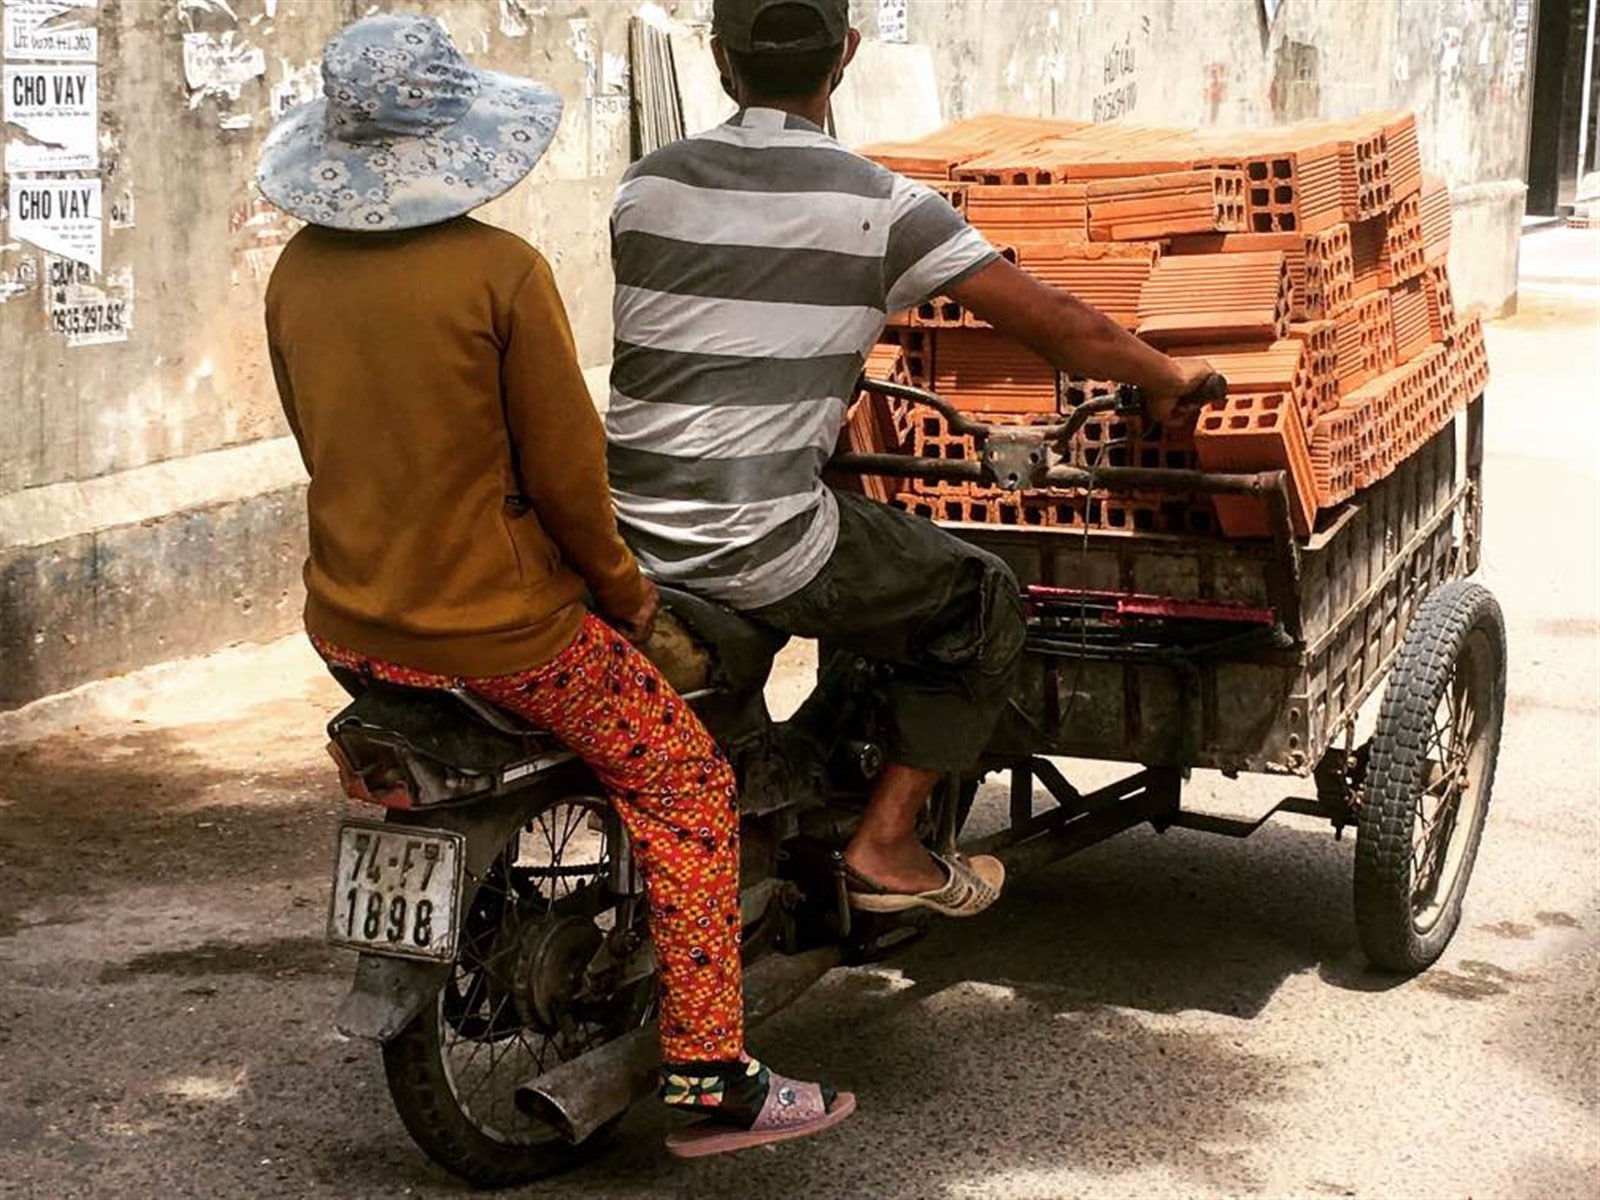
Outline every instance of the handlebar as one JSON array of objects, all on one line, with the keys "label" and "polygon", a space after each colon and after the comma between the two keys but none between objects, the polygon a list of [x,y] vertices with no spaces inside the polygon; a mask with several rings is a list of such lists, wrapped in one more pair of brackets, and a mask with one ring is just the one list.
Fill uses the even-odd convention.
[{"label": "handlebar", "polygon": [[[1094,398],[1078,406],[1061,422],[1025,427],[1029,438],[1063,450],[1091,416],[1112,412],[1124,417],[1149,417],[1145,393],[1133,385],[1119,384],[1115,395]],[[1018,427],[999,427],[972,420],[949,402],[929,391],[905,385],[870,379],[863,376],[862,390],[931,407],[943,416],[953,433],[976,437],[982,444],[1000,428],[1014,433]],[[1227,378],[1212,371],[1198,387],[1178,399],[1175,411],[1194,409],[1227,396]]]},{"label": "handlebar", "polygon": [[[983,472],[1003,490],[1014,491],[1033,486],[1051,469],[1049,449],[1064,457],[1069,442],[1091,417],[1108,411],[1129,417],[1149,417],[1146,396],[1133,385],[1119,385],[1114,395],[1098,397],[1080,405],[1062,421],[1047,425],[995,426],[973,420],[938,395],[923,389],[862,377],[861,390],[930,407],[942,414],[952,432],[974,438],[981,453]],[[1194,390],[1180,398],[1174,411],[1195,408],[1226,395],[1227,380],[1213,371]],[[845,455],[840,464],[862,469],[873,456]]]}]

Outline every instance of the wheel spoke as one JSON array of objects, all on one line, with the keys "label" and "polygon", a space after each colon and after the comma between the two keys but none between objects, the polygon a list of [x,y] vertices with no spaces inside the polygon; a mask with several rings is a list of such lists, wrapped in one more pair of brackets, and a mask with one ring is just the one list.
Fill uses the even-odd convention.
[{"label": "wheel spoke", "polygon": [[1451,681],[1451,717],[1450,730],[1451,736],[1448,748],[1449,762],[1454,763],[1462,749],[1469,734],[1469,727],[1467,723],[1470,701],[1469,692],[1464,674],[1458,669]]},{"label": "wheel spoke", "polygon": [[564,826],[560,849],[563,853],[578,825],[580,819],[587,816],[586,810],[579,806],[573,804],[569,809],[569,817]]},{"label": "wheel spoke", "polygon": [[589,831],[589,816],[603,810],[602,802],[589,796],[553,803],[534,815],[506,848],[472,906],[454,973],[441,1002],[438,1051],[444,1056],[452,1101],[472,1125],[488,1136],[518,1144],[547,1140],[553,1134],[542,1122],[525,1118],[514,1103],[517,1085],[606,1042],[633,1024],[639,1007],[630,1000],[591,1012],[580,1006],[563,975],[548,972],[569,970],[561,957],[549,958],[542,942],[553,921],[597,921],[604,937],[641,924],[645,914],[602,891],[610,855],[605,829]]},{"label": "wheel spoke", "polygon": [[1433,797],[1443,804],[1460,785],[1461,768],[1457,767],[1443,767],[1436,778],[1427,785],[1422,794]]},{"label": "wheel spoke", "polygon": [[[461,1102],[464,1107],[469,1107],[483,1089],[494,1077],[497,1060],[496,1047],[494,1040],[479,1045],[487,1045],[488,1063],[486,1070],[478,1077],[477,1081],[466,1094],[461,1097]],[[498,1007],[494,1017],[498,1018],[499,1012]],[[506,1001],[502,1000],[500,1005],[504,1005]]]},{"label": "wheel spoke", "polygon": [[1477,735],[1475,727],[1478,715],[1469,692],[1463,702],[1460,722],[1456,731],[1456,740],[1452,750],[1453,760],[1463,764],[1471,753]]},{"label": "wheel spoke", "polygon": [[1436,745],[1443,745],[1448,738],[1452,729],[1455,715],[1453,702],[1447,704],[1443,700],[1435,710],[1431,726],[1429,742]]}]

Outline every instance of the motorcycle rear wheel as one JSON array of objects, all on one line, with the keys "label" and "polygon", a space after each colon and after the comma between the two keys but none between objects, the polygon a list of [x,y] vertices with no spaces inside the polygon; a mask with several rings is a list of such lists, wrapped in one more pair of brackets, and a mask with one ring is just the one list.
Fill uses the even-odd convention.
[{"label": "motorcycle rear wheel", "polygon": [[434,1162],[479,1187],[509,1187],[568,1170],[604,1151],[612,1126],[573,1146],[552,1125],[516,1107],[515,1089],[545,1070],[592,1050],[641,1023],[647,1017],[651,980],[629,988],[602,1010],[573,1000],[591,951],[622,916],[613,904],[585,918],[574,914],[603,904],[615,821],[606,819],[606,803],[592,797],[566,797],[537,809],[471,899],[453,972],[437,998],[381,1049],[394,1108],[414,1141]]}]

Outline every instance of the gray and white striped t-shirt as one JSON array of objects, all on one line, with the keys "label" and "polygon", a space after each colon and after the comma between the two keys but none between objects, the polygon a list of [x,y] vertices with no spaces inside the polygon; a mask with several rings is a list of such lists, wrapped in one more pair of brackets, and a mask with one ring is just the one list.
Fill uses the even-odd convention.
[{"label": "gray and white striped t-shirt", "polygon": [[743,609],[756,608],[786,598],[812,580],[834,550],[838,509],[821,479],[867,354],[891,313],[920,303],[991,262],[997,254],[940,195],[849,151],[810,123],[780,111],[752,108],[707,133],[661,148],[632,167],[619,191],[612,217],[616,336],[607,426],[611,488],[624,535],[651,576]]}]

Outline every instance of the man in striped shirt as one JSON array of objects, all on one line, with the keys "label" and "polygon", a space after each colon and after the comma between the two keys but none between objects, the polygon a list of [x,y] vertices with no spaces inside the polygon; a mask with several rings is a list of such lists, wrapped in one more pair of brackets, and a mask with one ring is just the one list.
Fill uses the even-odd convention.
[{"label": "man in striped shirt", "polygon": [[988,742],[1008,696],[1024,633],[1016,584],[1002,563],[923,521],[827,488],[821,480],[865,361],[888,316],[937,295],[949,296],[1066,371],[1135,383],[1152,395],[1158,419],[1210,372],[1204,363],[1172,361],[1065,293],[1050,289],[1008,263],[937,193],[850,152],[823,132],[829,97],[858,46],[845,0],[715,0],[713,50],[738,114],[717,129],[663,148],[633,166],[619,191],[612,218],[616,337],[607,427],[611,486],[623,535],[654,579],[718,600],[765,624],[895,665],[886,768],[845,858],[862,907],[891,911],[919,904],[965,916],[993,902],[1003,873],[998,862],[946,862],[914,839],[915,820],[940,776],[969,768]]}]

